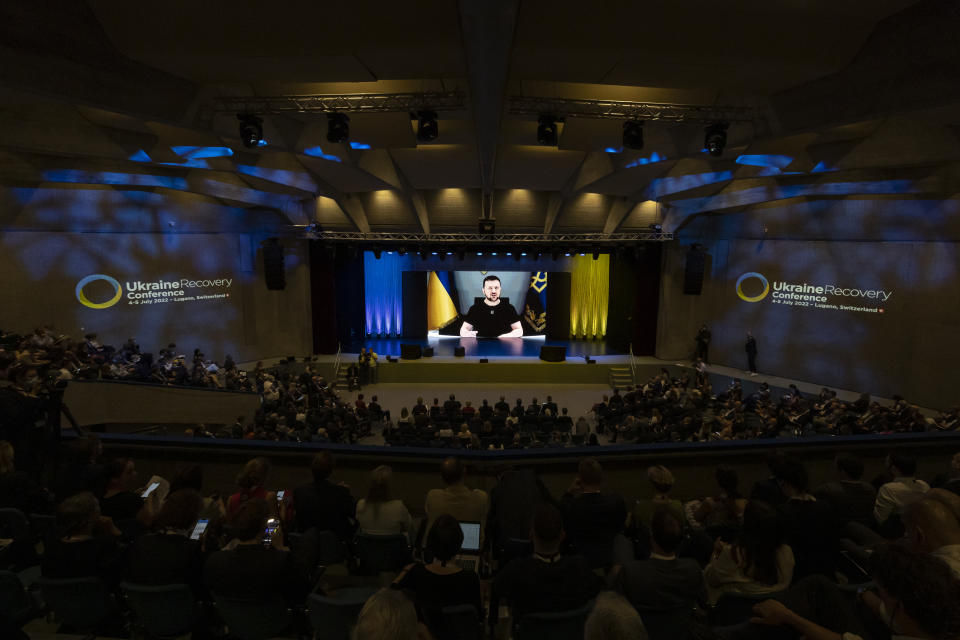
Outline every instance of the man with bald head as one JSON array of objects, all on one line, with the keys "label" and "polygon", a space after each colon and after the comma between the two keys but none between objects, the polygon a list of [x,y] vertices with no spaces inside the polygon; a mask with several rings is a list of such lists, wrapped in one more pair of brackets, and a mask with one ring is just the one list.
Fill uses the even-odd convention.
[{"label": "man with bald head", "polygon": [[441,489],[433,489],[428,492],[426,499],[425,510],[427,517],[427,532],[439,515],[449,514],[461,522],[479,522],[481,526],[481,542],[483,539],[488,507],[488,497],[485,491],[477,489],[471,490],[465,485],[466,475],[466,468],[460,460],[452,456],[443,461],[440,471],[445,487]]},{"label": "man with bald head", "polygon": [[960,497],[947,491],[934,489],[925,498],[910,505],[904,510],[903,519],[906,530],[905,536],[912,548],[916,551],[929,554],[942,560],[949,566],[956,577],[960,580],[960,526],[955,509],[960,510],[960,505],[951,504],[955,501],[960,503]]}]

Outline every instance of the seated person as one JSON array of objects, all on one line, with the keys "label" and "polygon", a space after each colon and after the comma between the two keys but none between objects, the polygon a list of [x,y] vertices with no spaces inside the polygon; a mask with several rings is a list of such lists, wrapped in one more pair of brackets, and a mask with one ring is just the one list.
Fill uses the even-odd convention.
[{"label": "seated person", "polygon": [[691,524],[695,523],[710,532],[723,532],[734,531],[740,527],[747,501],[742,497],[738,489],[739,479],[735,470],[725,465],[717,466],[715,477],[721,491],[716,497],[709,497],[702,501],[692,514]]},{"label": "seated person", "polygon": [[463,532],[456,518],[445,513],[437,518],[428,534],[425,557],[431,557],[429,564],[415,563],[406,566],[393,583],[394,588],[406,591],[416,604],[420,618],[429,627],[434,630],[441,628],[440,610],[444,607],[467,604],[475,607],[479,616],[483,615],[479,577],[475,572],[462,569],[452,561],[460,549],[463,542]]},{"label": "seated person", "polygon": [[592,457],[580,461],[577,475],[561,502],[564,524],[569,544],[568,549],[584,555],[594,568],[603,568],[613,563],[615,542],[620,547],[631,547],[628,558],[632,559],[632,544],[621,534],[626,522],[626,508],[622,497],[617,494],[603,491],[603,472],[599,463]]},{"label": "seated person", "polygon": [[495,628],[498,618],[500,598],[506,598],[510,606],[512,618],[515,625],[524,615],[532,613],[573,610],[581,607],[594,598],[603,587],[603,581],[592,569],[583,557],[561,555],[560,548],[564,538],[563,521],[559,509],[547,502],[541,502],[536,508],[530,533],[534,546],[534,554],[530,557],[514,559],[507,563],[496,576],[492,584],[489,619],[490,626]]},{"label": "seated person", "polygon": [[111,518],[130,540],[148,530],[159,506],[159,492],[154,490],[146,499],[141,496],[142,488],[136,488],[137,474],[133,460],[129,458],[118,458],[109,461],[105,466],[106,487],[100,502],[102,514]]},{"label": "seated person", "polygon": [[862,481],[863,471],[863,462],[858,458],[848,455],[838,455],[835,461],[835,465],[838,477],[836,482],[827,483],[817,488],[814,492],[816,498],[832,505],[836,513],[841,515],[845,521],[858,523],[869,528],[873,523],[873,510],[877,491],[869,483]]},{"label": "seated person", "polygon": [[904,538],[907,544],[912,550],[933,555],[947,564],[956,576],[960,580],[960,517],[960,497],[944,489],[933,489],[921,500],[913,503],[906,508],[903,515],[903,520],[906,530]]},{"label": "seated person", "polygon": [[614,573],[611,581],[615,590],[624,595],[641,614],[648,612],[669,612],[686,608],[692,615],[695,604],[705,602],[706,596],[703,575],[696,561],[689,558],[677,558],[677,551],[683,539],[683,523],[672,508],[662,507],[653,516],[651,523],[652,554],[649,559],[630,562]]},{"label": "seated person", "polygon": [[8,441],[0,441],[0,508],[11,508],[18,509],[26,515],[33,513],[46,514],[52,513],[53,509],[52,495],[25,473],[17,472],[14,464],[15,454],[13,446]]},{"label": "seated person", "polygon": [[816,573],[833,579],[840,551],[839,520],[830,503],[818,501],[807,492],[808,478],[805,467],[797,460],[787,459],[783,463],[777,472],[781,490],[788,500],[778,508],[784,521],[786,540],[795,555],[796,564],[794,575],[797,580]]},{"label": "seated person", "polygon": [[481,543],[485,538],[485,528],[488,506],[488,495],[480,489],[471,490],[465,484],[467,468],[458,458],[449,457],[441,464],[441,477],[445,485],[444,489],[432,489],[427,494],[425,505],[428,531],[441,514],[448,514],[460,521],[481,523]]},{"label": "seated person", "polygon": [[584,640],[648,640],[648,634],[640,615],[623,596],[611,591],[606,591],[599,594],[592,610],[585,623],[583,636]]},{"label": "seated person", "polygon": [[914,477],[916,470],[916,460],[901,454],[892,454],[887,457],[887,470],[893,476],[893,480],[882,485],[878,491],[874,507],[874,518],[883,535],[892,538],[899,537],[902,533],[902,526],[898,521],[903,510],[907,505],[920,499],[929,489],[929,485],[925,482]]},{"label": "seated person", "polygon": [[[882,621],[889,625],[893,638],[928,639],[956,638],[960,632],[960,583],[940,560],[930,555],[913,552],[900,545],[884,544],[875,550],[871,573],[877,592],[865,591],[859,598],[876,613],[882,613]],[[864,619],[832,584],[817,575],[802,581],[779,600],[767,600],[754,606],[754,616],[749,621],[755,625],[789,626],[798,634],[813,640],[861,640],[866,637]],[[785,637],[781,631],[775,637]]]},{"label": "seated person", "polygon": [[349,488],[342,483],[335,483],[330,480],[334,467],[334,458],[329,452],[323,451],[313,457],[311,467],[314,482],[294,489],[293,504],[295,511],[295,531],[304,532],[314,528],[319,531],[329,530],[334,532],[340,540],[347,541],[352,537],[356,527],[354,519],[356,512],[355,502]]},{"label": "seated person", "polygon": [[200,540],[192,540],[190,536],[203,507],[203,499],[197,491],[190,489],[182,489],[170,494],[164,502],[154,523],[152,532],[137,539],[129,549],[124,580],[134,583],[151,585],[188,584],[198,599],[204,596],[202,575],[204,559]]},{"label": "seated person", "polygon": [[227,519],[232,520],[236,515],[243,504],[252,499],[263,499],[272,504],[276,503],[275,494],[268,491],[265,487],[270,470],[269,462],[266,458],[258,457],[248,461],[238,475],[236,481],[240,491],[231,495],[227,501],[226,511]]},{"label": "seated person", "polygon": [[784,538],[776,509],[762,501],[750,500],[744,513],[744,522],[737,539],[733,544],[717,541],[713,558],[703,572],[708,590],[708,600],[712,605],[725,593],[737,593],[751,595],[774,593],[786,589],[792,582],[795,561],[791,548],[783,542]]},{"label": "seated person", "polygon": [[651,485],[653,496],[649,499],[637,500],[630,514],[632,522],[635,527],[642,525],[648,526],[651,522],[653,515],[662,508],[666,508],[672,511],[683,524],[684,516],[683,506],[681,502],[669,496],[674,484],[674,478],[670,470],[660,464],[648,468],[646,474]]},{"label": "seated person", "polygon": [[400,591],[389,589],[381,589],[370,597],[363,606],[358,616],[356,625],[351,636],[352,640],[416,640],[429,637],[428,633],[424,634],[418,621],[414,604]]},{"label": "seated person", "polygon": [[255,602],[269,600],[279,595],[291,606],[301,605],[310,587],[304,569],[284,545],[282,528],[277,529],[268,547],[263,541],[266,524],[271,515],[271,508],[263,498],[253,498],[243,503],[230,523],[235,538],[223,550],[213,553],[206,561],[203,572],[205,586],[214,597],[219,596]]},{"label": "seated person", "polygon": [[121,533],[109,518],[101,515],[99,504],[95,496],[89,492],[82,492],[64,500],[57,509],[57,526],[60,537],[49,542],[45,549],[41,565],[42,576],[49,578],[71,578],[97,576],[111,589],[118,585],[124,564],[124,550],[118,543]]},{"label": "seated person", "polygon": [[371,484],[366,496],[358,501],[356,508],[356,518],[360,531],[364,533],[378,535],[403,534],[409,536],[412,528],[412,520],[409,512],[402,500],[393,498],[391,489],[392,469],[385,465],[380,465],[374,469],[371,475]]}]

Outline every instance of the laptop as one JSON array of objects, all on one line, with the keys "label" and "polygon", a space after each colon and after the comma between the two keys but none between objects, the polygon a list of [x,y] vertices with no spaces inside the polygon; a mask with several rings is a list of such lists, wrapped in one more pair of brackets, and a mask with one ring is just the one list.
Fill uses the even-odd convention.
[{"label": "laptop", "polygon": [[479,522],[459,522],[464,537],[460,552],[454,559],[455,563],[463,569],[477,572],[479,568],[481,535],[480,533],[481,529]]}]

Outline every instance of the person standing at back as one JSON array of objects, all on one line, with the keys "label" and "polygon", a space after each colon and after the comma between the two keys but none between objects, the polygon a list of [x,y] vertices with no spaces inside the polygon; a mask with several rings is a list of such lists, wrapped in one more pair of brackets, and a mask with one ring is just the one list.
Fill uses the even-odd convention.
[{"label": "person standing at back", "polygon": [[613,563],[615,542],[619,542],[616,556],[629,547],[629,557],[617,563],[622,563],[632,558],[632,546],[621,533],[625,526],[627,512],[622,496],[603,490],[603,471],[599,463],[593,458],[585,458],[579,463],[577,475],[561,502],[564,524],[570,547],[586,557],[593,568],[603,568]]},{"label": "person standing at back", "polygon": [[348,541],[353,535],[355,528],[355,502],[349,488],[344,483],[335,483],[330,481],[334,466],[333,456],[327,450],[314,455],[311,463],[312,483],[294,489],[293,504],[295,511],[295,529],[301,533],[314,528],[318,531],[332,530],[341,541]]},{"label": "person standing at back", "polygon": [[485,527],[489,502],[487,493],[478,489],[469,489],[465,484],[467,472],[465,465],[457,458],[451,457],[444,460],[441,466],[440,474],[445,486],[441,489],[433,489],[428,492],[425,504],[425,510],[427,518],[427,532],[432,527],[437,518],[444,514],[449,514],[461,522],[481,522],[481,541],[485,540]]}]

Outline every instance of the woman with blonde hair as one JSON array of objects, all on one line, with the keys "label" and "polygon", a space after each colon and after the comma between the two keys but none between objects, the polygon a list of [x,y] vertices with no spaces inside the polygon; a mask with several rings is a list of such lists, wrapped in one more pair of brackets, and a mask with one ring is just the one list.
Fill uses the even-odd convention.
[{"label": "woman with blonde hair", "polygon": [[381,465],[372,470],[370,485],[366,497],[359,500],[356,509],[356,517],[361,532],[376,535],[403,534],[410,535],[412,527],[412,520],[409,512],[402,500],[393,498],[391,489],[392,475],[392,469],[385,465]]}]

